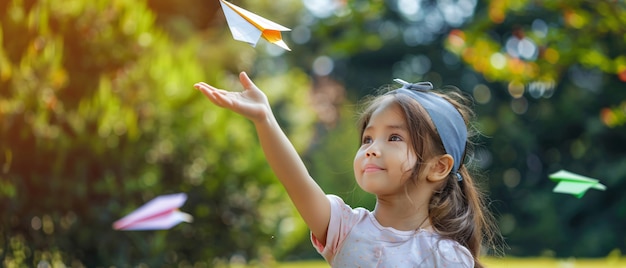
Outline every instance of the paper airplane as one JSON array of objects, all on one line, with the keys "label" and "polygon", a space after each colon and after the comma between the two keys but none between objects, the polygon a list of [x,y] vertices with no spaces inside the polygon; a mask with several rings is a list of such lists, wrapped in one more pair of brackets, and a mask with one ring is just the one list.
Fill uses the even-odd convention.
[{"label": "paper airplane", "polygon": [[178,208],[182,206],[187,199],[187,195],[184,193],[177,193],[179,194],[174,194],[158,196],[129,214],[126,216],[113,223],[113,228],[116,230],[161,230],[168,229],[182,222],[191,222],[193,217],[186,213],[179,211]]},{"label": "paper airplane", "polygon": [[227,22],[234,39],[248,43],[255,47],[259,39],[262,37],[268,41],[290,51],[290,48],[282,41],[281,31],[290,31],[290,29],[262,17],[228,2],[224,0],[220,0],[221,7],[224,12]]},{"label": "paper airplane", "polygon": [[606,186],[602,184],[596,179],[590,178],[567,171],[561,170],[548,176],[552,181],[559,182],[553,190],[553,192],[558,193],[562,193],[571,194],[579,198],[580,198],[584,195],[586,191],[592,188],[599,190],[605,190]]}]

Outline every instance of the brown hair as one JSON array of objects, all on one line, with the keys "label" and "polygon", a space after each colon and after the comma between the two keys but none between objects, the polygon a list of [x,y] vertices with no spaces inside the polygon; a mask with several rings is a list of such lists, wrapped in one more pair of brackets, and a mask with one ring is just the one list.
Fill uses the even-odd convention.
[{"label": "brown hair", "polygon": [[[478,258],[481,252],[481,245],[493,247],[495,239],[499,237],[494,219],[486,205],[486,197],[475,182],[466,166],[462,163],[458,171],[462,176],[462,181],[458,181],[456,175],[451,173],[446,180],[442,182],[440,189],[434,193],[430,200],[429,207],[429,216],[434,228],[442,237],[454,240],[469,249],[475,260],[475,267],[483,267]],[[400,106],[403,111],[411,141],[411,149],[417,158],[416,164],[411,172],[411,178],[417,179],[421,171],[422,163],[435,156],[445,154],[445,150],[442,141],[425,109],[415,99],[405,94],[396,94],[392,92],[389,94],[385,94],[365,100],[365,108],[361,114],[358,122],[361,138],[364,130],[368,124],[373,112],[389,98],[393,98],[393,102]],[[472,137],[477,136],[478,132],[470,127],[474,114],[471,108],[469,99],[460,93],[458,89],[444,93],[436,93],[448,101],[459,111],[468,127],[468,138],[465,155],[469,155],[473,149]]]}]

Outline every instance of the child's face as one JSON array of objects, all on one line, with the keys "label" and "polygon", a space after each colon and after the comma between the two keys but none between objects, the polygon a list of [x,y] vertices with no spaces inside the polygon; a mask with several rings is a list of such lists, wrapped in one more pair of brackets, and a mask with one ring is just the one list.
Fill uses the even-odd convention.
[{"label": "child's face", "polygon": [[357,182],[362,189],[367,192],[378,195],[383,195],[399,193],[404,193],[404,185],[409,175],[417,160],[414,153],[410,150],[411,146],[410,138],[403,112],[398,104],[392,102],[391,98],[374,111],[363,133],[363,139],[354,159],[354,171]]}]

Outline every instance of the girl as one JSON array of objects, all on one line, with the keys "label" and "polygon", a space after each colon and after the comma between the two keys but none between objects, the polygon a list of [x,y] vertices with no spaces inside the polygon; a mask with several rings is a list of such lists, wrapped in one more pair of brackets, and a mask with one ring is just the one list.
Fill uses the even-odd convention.
[{"label": "girl", "polygon": [[411,84],[398,80],[404,86],[372,99],[360,118],[361,143],[354,160],[354,172],[357,183],[364,191],[377,195],[376,208],[371,212],[362,208],[351,208],[335,195],[327,195],[309,175],[307,169],[275,119],[266,96],[255,85],[243,71],[239,76],[244,92],[231,92],[215,88],[203,82],[194,85],[213,103],[241,114],[253,122],[268,162],[310,230],[313,245],[332,267],[482,267],[478,259],[483,238],[492,238],[493,230],[490,215],[484,206],[483,199],[463,163],[468,140],[467,124],[471,111],[453,98],[431,92],[432,83]]}]

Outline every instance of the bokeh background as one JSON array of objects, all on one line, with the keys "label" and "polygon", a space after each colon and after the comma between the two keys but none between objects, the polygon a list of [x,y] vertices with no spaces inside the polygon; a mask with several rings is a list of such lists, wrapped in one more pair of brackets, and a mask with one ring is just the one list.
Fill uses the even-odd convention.
[{"label": "bokeh background", "polygon": [[[373,207],[374,198],[360,191],[353,180],[352,159],[358,145],[354,113],[360,99],[397,78],[412,81],[431,81],[438,87],[453,85],[473,97],[478,117],[475,126],[482,134],[471,162],[487,192],[506,244],[501,245],[505,256],[559,258],[620,256],[626,249],[626,6],[624,0],[302,0],[233,0],[233,3],[292,29],[282,35],[292,49],[291,53],[261,40],[256,48],[232,39],[218,0],[1,0],[0,13],[0,267],[30,267],[40,265],[88,267],[214,267],[242,264],[271,267],[279,262],[320,258],[309,243],[308,231],[264,160],[251,123],[208,102],[192,85],[200,80],[230,90],[241,90],[236,74],[246,70],[270,99],[279,121],[309,167],[310,173],[328,193],[338,194],[354,206]],[[166,231],[114,232],[111,223],[158,195],[185,192],[190,197],[181,210],[194,215],[194,223],[184,223]],[[582,198],[553,193],[548,175],[561,169],[600,179],[607,191],[591,190]]]}]

